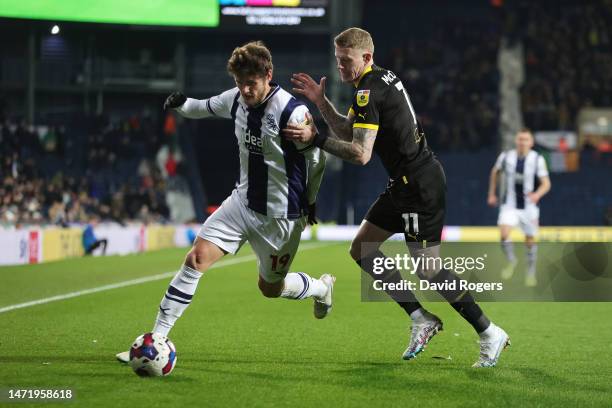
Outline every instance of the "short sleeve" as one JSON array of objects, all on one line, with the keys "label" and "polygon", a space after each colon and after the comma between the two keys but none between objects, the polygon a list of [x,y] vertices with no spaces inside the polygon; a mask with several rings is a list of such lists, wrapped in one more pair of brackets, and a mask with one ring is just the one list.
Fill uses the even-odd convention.
[{"label": "short sleeve", "polygon": [[355,120],[353,124],[353,128],[362,128],[378,130],[379,126],[379,116],[378,101],[384,96],[379,94],[385,91],[382,90],[368,89],[358,89],[354,94],[351,109],[354,112]]},{"label": "short sleeve", "polygon": [[539,155],[538,154],[537,169],[537,176],[540,178],[549,176],[549,173],[547,167],[546,162],[543,156]]},{"label": "short sleeve", "polygon": [[494,169],[498,171],[501,170],[502,170],[503,163],[505,156],[505,152],[502,152],[498,157],[494,165]]}]

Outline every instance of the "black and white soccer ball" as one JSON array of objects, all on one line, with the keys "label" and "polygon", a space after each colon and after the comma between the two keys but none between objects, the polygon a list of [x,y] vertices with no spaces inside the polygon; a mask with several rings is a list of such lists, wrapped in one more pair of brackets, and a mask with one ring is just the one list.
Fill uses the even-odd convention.
[{"label": "black and white soccer ball", "polygon": [[170,374],[176,365],[177,358],[176,349],[171,340],[164,336],[157,333],[145,333],[135,339],[130,349],[129,356],[129,364],[137,375],[142,376],[166,376]]}]

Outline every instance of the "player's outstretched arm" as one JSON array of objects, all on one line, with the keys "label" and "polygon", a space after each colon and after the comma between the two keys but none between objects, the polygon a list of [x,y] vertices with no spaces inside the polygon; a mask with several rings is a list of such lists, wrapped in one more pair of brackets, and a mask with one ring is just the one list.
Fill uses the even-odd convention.
[{"label": "player's outstretched arm", "polygon": [[226,117],[230,117],[228,104],[230,105],[237,90],[229,90],[220,95],[214,96],[208,99],[197,99],[189,98],[180,92],[175,92],[168,96],[164,104],[164,110],[173,109],[182,116],[191,119],[199,119],[213,116]]},{"label": "player's outstretched arm", "polygon": [[179,92],[174,92],[168,96],[163,106],[163,110],[174,109],[178,108],[181,106],[186,102],[187,98],[183,93]]},{"label": "player's outstretched arm", "polygon": [[336,136],[340,139],[348,141],[353,139],[352,128],[353,118],[349,116],[345,116],[339,113],[328,98],[325,95],[325,91],[326,77],[321,78],[319,83],[315,82],[308,74],[302,73],[293,74],[291,81],[294,86],[293,91],[305,97],[310,101],[315,104],[322,115],[326,123],[331,129]]}]

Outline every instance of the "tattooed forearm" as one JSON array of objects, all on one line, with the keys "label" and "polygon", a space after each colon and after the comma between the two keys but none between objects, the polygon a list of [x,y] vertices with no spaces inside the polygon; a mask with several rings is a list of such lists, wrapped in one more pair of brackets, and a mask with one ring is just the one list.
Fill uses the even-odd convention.
[{"label": "tattooed forearm", "polygon": [[370,160],[375,138],[377,132],[374,130],[357,128],[352,130],[352,140],[350,142],[337,138],[335,134],[330,136],[326,141],[324,145],[323,150],[350,162],[360,165],[364,165]]},{"label": "tattooed forearm", "polygon": [[318,108],[322,115],[326,123],[337,137],[342,140],[351,141],[353,137],[352,130],[352,120],[346,116],[340,114],[326,96],[324,101]]}]

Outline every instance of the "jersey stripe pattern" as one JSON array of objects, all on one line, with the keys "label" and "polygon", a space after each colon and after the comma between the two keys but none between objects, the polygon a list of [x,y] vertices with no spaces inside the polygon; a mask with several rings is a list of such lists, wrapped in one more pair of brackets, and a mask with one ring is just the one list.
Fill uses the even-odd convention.
[{"label": "jersey stripe pattern", "polygon": [[[308,204],[306,197],[306,177],[307,173],[305,157],[300,153],[294,143],[281,137],[281,146],[285,163],[285,169],[288,181],[288,214],[299,214],[307,210]],[[280,123],[279,127],[282,129],[286,127],[292,114],[298,106],[304,106],[293,97],[287,104],[280,117]]]},{"label": "jersey stripe pattern", "polygon": [[524,209],[527,207],[538,207],[527,199],[526,195],[534,191],[539,187],[539,178],[548,176],[548,172],[544,158],[535,151],[531,150],[525,157],[519,157],[516,150],[512,149],[501,153],[496,161],[495,168],[503,174],[501,181],[503,186],[502,205],[509,207],[507,208]]},{"label": "jersey stripe pattern", "polygon": [[290,141],[282,137],[281,132],[288,124],[303,123],[308,111],[305,105],[277,85],[271,83],[272,89],[266,98],[256,107],[247,107],[236,87],[208,99],[200,100],[189,98],[177,111],[182,115],[189,118],[204,118],[214,116],[233,119],[235,136],[238,142],[240,159],[240,177],[236,187],[240,198],[252,210],[271,217],[295,219],[307,214],[309,204],[315,202],[325,164],[325,156],[318,148]]}]

